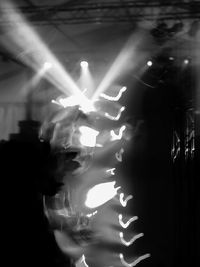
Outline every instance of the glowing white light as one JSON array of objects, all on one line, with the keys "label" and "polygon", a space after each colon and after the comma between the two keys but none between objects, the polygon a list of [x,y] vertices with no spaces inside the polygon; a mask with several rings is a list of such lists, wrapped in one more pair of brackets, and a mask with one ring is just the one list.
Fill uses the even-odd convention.
[{"label": "glowing white light", "polygon": [[116,159],[120,162],[122,162],[122,154],[124,153],[124,149],[122,148],[121,147],[120,151],[115,153],[115,155]]},{"label": "glowing white light", "polygon": [[117,96],[114,97],[106,95],[107,94],[102,93],[100,96],[105,99],[107,100],[114,101],[118,101],[121,97],[123,93],[124,92],[125,92],[127,88],[126,87],[122,87],[119,92]]},{"label": "glowing white light", "polygon": [[132,245],[135,241],[141,237],[145,236],[144,235],[143,233],[138,234],[133,237],[130,241],[126,241],[124,238],[123,232],[120,232],[119,234],[122,244],[123,244],[128,247],[128,246]]},{"label": "glowing white light", "polygon": [[110,119],[116,121],[120,119],[121,115],[121,114],[125,109],[124,105],[122,108],[121,106],[121,110],[120,108],[118,115],[117,113],[117,117],[116,115],[115,117],[107,113],[105,113],[105,116]]},{"label": "glowing white light", "polygon": [[138,216],[135,216],[131,218],[125,223],[123,222],[123,218],[122,214],[119,214],[118,218],[119,220],[119,224],[125,229],[133,222],[137,220],[138,218]]},{"label": "glowing white light", "polygon": [[115,172],[116,168],[112,168],[105,171],[108,173],[110,172],[111,175],[115,175]]},{"label": "glowing white light", "polygon": [[152,61],[148,61],[147,64],[149,67],[153,65],[153,62]]},{"label": "glowing white light", "polygon": [[44,69],[47,70],[51,68],[52,67],[52,63],[48,62],[45,62],[43,66]]},{"label": "glowing white light", "polygon": [[122,264],[126,267],[132,267],[136,266],[139,262],[145,259],[150,257],[151,255],[148,253],[143,255],[139,257],[134,261],[130,263],[127,263],[124,259],[124,257],[122,253],[120,253],[119,256]]},{"label": "glowing white light", "polygon": [[119,134],[116,134],[113,129],[112,131],[111,129],[110,133],[111,137],[111,141],[120,140],[122,138],[123,134],[124,130],[125,132],[126,127],[124,124],[119,130]]},{"label": "glowing white light", "polygon": [[116,187],[114,187],[116,183],[115,181],[113,182],[102,183],[97,185],[96,185],[88,191],[87,196],[85,203],[86,206],[90,208],[95,208],[100,206],[112,199],[117,193],[117,192],[120,187],[114,188]]},{"label": "glowing white light", "polygon": [[87,263],[86,262],[85,255],[83,254],[81,258],[76,262],[75,266],[78,267],[89,267]]},{"label": "glowing white light", "polygon": [[80,141],[83,146],[91,147],[95,147],[96,143],[96,137],[98,136],[99,132],[100,131],[97,131],[89,127],[85,126],[80,126],[79,128],[80,134],[81,132]]},{"label": "glowing white light", "polygon": [[82,94],[81,93],[77,95],[72,95],[68,97],[64,98],[61,98],[55,101],[56,100],[52,100],[53,103],[59,104],[65,108],[74,106],[79,105],[81,110],[86,113],[93,111],[95,111],[94,107],[91,101],[86,97]]},{"label": "glowing white light", "polygon": [[185,65],[189,64],[189,60],[188,59],[184,59],[184,63]]},{"label": "glowing white light", "polygon": [[89,218],[97,214],[99,212],[97,210],[92,213],[85,215]]},{"label": "glowing white light", "polygon": [[88,63],[87,61],[81,61],[80,66],[83,68],[87,68],[89,64]]},{"label": "glowing white light", "polygon": [[127,206],[127,202],[131,199],[134,197],[131,195],[127,196],[126,199],[122,199],[124,198],[124,193],[120,193],[120,202],[123,207],[126,207]]}]

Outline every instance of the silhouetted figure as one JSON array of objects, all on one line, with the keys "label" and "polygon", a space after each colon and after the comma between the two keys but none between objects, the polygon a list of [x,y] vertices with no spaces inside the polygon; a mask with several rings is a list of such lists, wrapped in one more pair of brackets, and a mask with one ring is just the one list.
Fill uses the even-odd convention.
[{"label": "silhouetted figure", "polygon": [[1,141],[0,146],[1,200],[1,240],[2,254],[3,258],[1,260],[5,266],[43,266],[54,267],[69,266],[69,259],[61,252],[56,243],[53,232],[44,213],[43,204],[43,196],[54,196],[59,190],[62,184],[63,170],[61,166],[64,159],[64,155],[53,152],[49,143],[40,141],[38,137],[38,131],[34,131],[21,129],[21,134],[11,136],[11,141]]}]

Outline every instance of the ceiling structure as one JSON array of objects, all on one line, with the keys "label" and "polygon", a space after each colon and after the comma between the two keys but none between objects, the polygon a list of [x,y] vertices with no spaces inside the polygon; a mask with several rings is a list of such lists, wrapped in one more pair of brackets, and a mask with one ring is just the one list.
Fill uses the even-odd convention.
[{"label": "ceiling structure", "polygon": [[[158,33],[170,35],[173,44],[178,41],[183,47],[182,43],[191,39],[188,35],[192,24],[199,23],[200,15],[200,0],[183,1],[179,0],[163,1],[159,0],[155,1],[141,0],[143,1],[117,0],[111,0],[107,1],[103,0],[98,1],[94,0],[61,0],[57,1],[49,0],[42,1],[36,0],[21,0],[16,2],[20,10],[30,24],[35,27],[44,40],[47,45],[51,47],[56,54],[61,54],[61,57],[67,55],[68,61],[76,62],[78,58],[93,55],[97,59],[106,60],[111,51],[117,52],[124,43],[129,35],[138,27],[146,30],[151,31],[161,24],[165,24],[164,29],[159,27]],[[8,23],[19,23],[16,21],[6,21],[5,18],[0,20],[1,27]],[[4,13],[3,7],[0,12]],[[109,50],[109,54],[104,52]],[[105,53],[105,57],[101,56]]]},{"label": "ceiling structure", "polygon": [[[37,32],[45,44],[60,61],[73,77],[79,69],[79,63],[83,58],[90,62],[90,67],[94,69],[93,73],[97,78],[105,72],[123,48],[130,37],[139,30],[145,34],[144,42],[140,44],[140,53],[148,51],[150,57],[162,49],[167,49],[171,50],[172,55],[180,58],[189,57],[194,57],[199,47],[199,41],[194,35],[199,31],[200,9],[200,0],[187,0],[183,1],[179,0],[151,0],[134,1],[128,0],[56,0],[46,0],[42,1],[38,0],[18,0],[13,2],[17,5],[18,9],[32,28]],[[10,52],[5,45],[0,42],[0,62],[7,60],[13,64],[12,69],[1,68],[0,79],[6,80],[11,76],[19,73],[20,69],[23,65],[18,55]],[[16,20],[5,19],[5,16],[0,16],[0,29],[4,28],[6,24],[15,24],[20,23]],[[4,38],[4,32],[0,30],[1,40]],[[6,9],[1,7],[1,14],[5,13]]]}]

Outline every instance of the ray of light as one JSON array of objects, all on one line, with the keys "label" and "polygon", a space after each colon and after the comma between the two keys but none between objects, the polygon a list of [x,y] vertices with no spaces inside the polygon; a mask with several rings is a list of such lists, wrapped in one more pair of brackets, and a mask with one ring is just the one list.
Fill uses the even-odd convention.
[{"label": "ray of light", "polygon": [[34,29],[29,24],[17,8],[12,4],[8,1],[1,1],[1,7],[2,17],[5,22],[4,29],[4,35],[2,39],[2,42],[9,51],[14,54],[17,58],[36,71],[47,61],[51,66],[45,74],[45,78],[49,80],[51,83],[65,94],[67,95],[72,94],[77,95],[81,95],[84,100],[85,96],[81,94],[81,92],[76,84],[62,65],[59,61],[53,54]]},{"label": "ray of light", "polygon": [[138,33],[131,36],[125,45],[122,50],[114,61],[110,68],[97,88],[92,97],[92,101],[97,100],[100,95],[108,89],[108,88],[118,76],[137,66],[139,59],[140,61],[139,55],[137,52],[138,47],[141,42],[141,36],[138,35]]}]

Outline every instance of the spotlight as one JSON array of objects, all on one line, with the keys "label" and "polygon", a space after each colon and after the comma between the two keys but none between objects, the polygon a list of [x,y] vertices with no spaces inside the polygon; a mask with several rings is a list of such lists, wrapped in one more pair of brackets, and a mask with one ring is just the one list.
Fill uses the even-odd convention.
[{"label": "spotlight", "polygon": [[81,60],[80,65],[82,68],[87,68],[89,64],[88,63],[87,61],[82,61]]},{"label": "spotlight", "polygon": [[189,59],[184,59],[184,64],[187,65],[189,64]]},{"label": "spotlight", "polygon": [[153,62],[149,60],[147,63],[147,64],[149,67],[153,65]]}]

